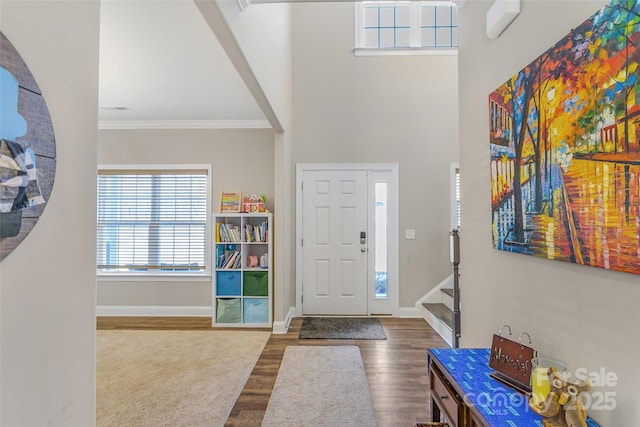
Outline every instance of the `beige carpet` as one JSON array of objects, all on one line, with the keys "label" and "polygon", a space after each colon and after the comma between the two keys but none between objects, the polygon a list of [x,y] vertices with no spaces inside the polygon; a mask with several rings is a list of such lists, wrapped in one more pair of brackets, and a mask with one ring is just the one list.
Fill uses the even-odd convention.
[{"label": "beige carpet", "polygon": [[192,426],[223,426],[270,335],[267,331],[174,331],[98,330],[97,335],[97,427]]},{"label": "beige carpet", "polygon": [[262,423],[262,427],[298,427],[302,426],[327,427],[372,427],[377,425],[375,414],[360,352],[358,346],[290,346],[286,349],[271,397]]}]

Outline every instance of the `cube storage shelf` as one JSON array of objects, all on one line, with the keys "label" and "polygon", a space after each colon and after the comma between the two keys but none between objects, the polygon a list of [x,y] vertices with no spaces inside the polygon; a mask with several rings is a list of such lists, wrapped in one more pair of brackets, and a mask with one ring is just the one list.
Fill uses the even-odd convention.
[{"label": "cube storage shelf", "polygon": [[230,327],[272,327],[272,245],[271,241],[272,217],[271,213],[219,213],[213,215],[215,248],[214,249],[214,261],[216,268],[212,283],[213,307],[212,325]]}]

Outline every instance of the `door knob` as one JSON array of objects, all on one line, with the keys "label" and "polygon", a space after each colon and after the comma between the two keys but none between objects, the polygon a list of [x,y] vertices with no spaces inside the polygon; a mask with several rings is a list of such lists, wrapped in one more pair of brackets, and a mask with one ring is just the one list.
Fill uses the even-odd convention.
[{"label": "door knob", "polygon": [[363,253],[366,252],[366,248],[362,247],[364,248],[361,248],[361,252]]}]

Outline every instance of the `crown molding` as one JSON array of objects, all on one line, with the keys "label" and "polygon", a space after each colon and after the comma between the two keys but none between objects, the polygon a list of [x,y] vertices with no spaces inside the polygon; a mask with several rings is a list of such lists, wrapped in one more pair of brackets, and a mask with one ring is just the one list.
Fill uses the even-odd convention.
[{"label": "crown molding", "polygon": [[122,130],[145,129],[271,129],[272,127],[267,120],[149,120],[145,121],[98,121],[98,129],[105,130]]}]

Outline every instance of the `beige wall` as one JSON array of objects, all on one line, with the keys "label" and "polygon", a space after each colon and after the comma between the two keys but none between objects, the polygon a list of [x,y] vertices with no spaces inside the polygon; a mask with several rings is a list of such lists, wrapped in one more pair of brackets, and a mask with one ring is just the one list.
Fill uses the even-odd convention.
[{"label": "beige wall", "polygon": [[[258,193],[267,195],[267,208],[273,211],[274,193],[274,132],[268,129],[248,129],[244,130],[100,130],[98,140],[98,164],[212,164],[212,211],[218,211],[221,190],[240,190],[244,194]],[[179,310],[185,307],[211,307],[211,281],[191,282],[120,282],[100,280],[98,284],[97,302],[98,306],[147,306],[166,307],[170,310]]]},{"label": "beige wall", "polygon": [[[453,56],[354,57],[353,51],[354,3],[297,3],[293,9],[293,163],[399,163],[400,194],[400,307],[413,307],[416,301],[451,273],[448,248],[450,225],[450,163],[458,160],[457,78],[457,58]],[[416,229],[416,240],[404,240],[404,229]]]},{"label": "beige wall", "polygon": [[4,426],[90,426],[95,424],[95,221],[96,212],[95,179],[98,79],[99,2],[59,1],[19,1],[3,0],[0,4],[0,28],[21,55],[37,81],[49,109],[55,133],[57,153],[57,169],[52,193],[41,218],[28,236],[0,265],[0,424]]},{"label": "beige wall", "polygon": [[[56,131],[58,166],[53,192],[39,223],[19,247],[0,264],[0,421],[2,425],[93,425],[95,421],[95,157],[102,163],[213,163],[215,206],[219,191],[229,185],[242,190],[274,194],[274,151],[286,158],[288,147],[275,147],[271,130],[222,131],[101,131],[96,154],[99,6],[97,2],[3,0],[0,4],[0,28],[22,55],[43,91]],[[508,322],[515,332],[528,330],[540,352],[566,361],[570,369],[585,367],[595,372],[602,367],[617,374],[616,411],[590,413],[604,426],[640,426],[640,410],[637,405],[639,360],[640,286],[636,276],[491,250],[487,132],[487,94],[590,15],[604,2],[559,2],[523,1],[522,13],[504,35],[494,42],[484,36],[484,18],[491,2],[469,0],[462,11],[462,33],[460,55],[460,155],[463,197],[461,286],[463,310],[463,346],[486,346],[499,326]],[[409,306],[447,273],[448,192],[441,183],[448,174],[449,162],[457,159],[457,66],[455,58],[354,58],[351,52],[352,4],[306,4],[294,6],[294,162],[399,162],[401,174],[401,228],[416,228],[417,240],[401,242],[401,306]],[[98,295],[105,303],[210,305],[210,285],[171,289],[166,298],[153,296],[155,288],[136,288],[130,301],[124,285]],[[253,148],[263,151],[266,160],[242,171],[219,152],[241,152]],[[290,301],[281,301],[283,313]]]},{"label": "beige wall", "polygon": [[[273,208],[276,215],[274,320],[282,320],[295,301],[293,241],[295,214],[293,207],[294,184],[292,174],[295,163],[342,162],[383,163],[400,163],[400,219],[401,237],[405,228],[416,229],[417,239],[400,241],[400,306],[412,308],[415,302],[452,271],[448,258],[448,234],[450,226],[449,162],[457,160],[457,57],[395,57],[357,58],[353,56],[353,3],[293,4],[293,119],[287,116],[286,97],[280,95],[274,105],[286,131],[270,143],[274,161],[269,183],[278,200]],[[170,291],[158,295],[148,291],[156,284],[144,283],[134,287],[125,282],[99,282],[98,305],[202,305],[210,302],[210,290],[202,283],[179,284],[185,293]],[[100,132],[99,163],[117,163],[122,159],[131,162],[155,162],[146,155],[170,154],[175,133],[163,131],[104,131]],[[264,55],[284,43],[273,36],[268,44],[257,50],[250,42],[257,37],[255,32],[248,31],[250,18],[221,3],[227,19],[251,63],[257,64],[258,80],[264,81],[267,92],[286,91],[274,74],[274,65],[264,65]],[[180,151],[179,155],[188,162],[200,142],[209,143],[208,135],[200,131],[188,131],[195,137],[193,149]],[[220,171],[214,163],[214,195],[219,194],[217,177],[233,177]],[[274,5],[256,5],[254,12]],[[326,32],[326,22],[332,22],[332,32]],[[160,141],[165,141],[162,149],[155,148]],[[163,162],[170,162],[171,157],[162,156]],[[286,16],[288,9],[276,8]],[[288,75],[284,66],[281,78]],[[286,55],[278,57],[286,64]],[[248,185],[256,181],[247,177]]]},{"label": "beige wall", "polygon": [[236,1],[216,0],[217,5],[234,36],[236,42],[246,59],[257,82],[267,98],[271,107],[285,131],[289,130],[291,109],[291,6],[285,3],[255,4],[241,11]]},{"label": "beige wall", "polygon": [[485,36],[485,15],[492,1],[468,1],[462,9],[460,51],[460,160],[462,191],[461,264],[462,346],[489,346],[492,335],[504,324],[509,324],[517,336],[523,331],[529,332],[533,340],[533,346],[541,353],[566,362],[571,372],[580,367],[596,373],[602,368],[617,375],[619,381],[615,387],[594,390],[615,393],[617,408],[612,411],[590,411],[591,415],[604,426],[640,426],[640,407],[636,404],[640,390],[640,336],[637,329],[640,324],[640,279],[635,275],[497,251],[491,248],[491,222],[488,132],[488,94],[599,9],[604,1],[523,1],[521,14],[499,39],[492,41]]},{"label": "beige wall", "polygon": [[[241,12],[236,2],[224,0],[217,0],[216,4],[232,32],[236,46],[230,46],[228,41],[222,44],[234,56],[243,55],[252,70],[241,70],[241,76],[249,83],[249,87],[263,109],[272,110],[282,131],[275,136],[274,179],[275,204],[274,209],[274,330],[283,330],[285,326],[283,322],[290,307],[295,304],[295,291],[293,262],[294,232],[294,205],[292,195],[294,189],[293,168],[291,164],[292,130],[292,65],[291,6],[287,4],[253,4]],[[267,97],[267,105],[260,101],[262,92]]]}]

